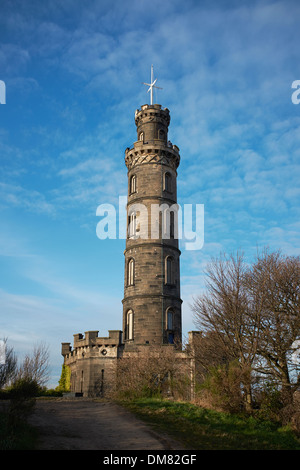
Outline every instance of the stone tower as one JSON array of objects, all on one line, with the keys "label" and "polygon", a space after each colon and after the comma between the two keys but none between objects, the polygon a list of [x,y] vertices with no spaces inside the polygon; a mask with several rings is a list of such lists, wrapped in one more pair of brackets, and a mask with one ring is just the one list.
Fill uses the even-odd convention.
[{"label": "stone tower", "polygon": [[126,242],[123,311],[123,340],[126,351],[137,345],[156,344],[181,343],[182,328],[181,323],[180,270],[178,241],[177,194],[177,168],[180,162],[179,149],[168,140],[168,128],[170,121],[170,111],[158,104],[144,105],[135,112],[135,122],[137,130],[137,140],[132,147],[125,150],[125,161],[128,171],[127,237]]},{"label": "stone tower", "polygon": [[[84,335],[80,333],[74,334],[74,347],[69,343],[62,343],[62,354],[64,358],[64,364],[70,371],[71,393],[80,396],[111,396],[117,387],[118,364],[122,358],[128,358],[140,353],[144,346],[176,345],[167,349],[174,352],[179,369],[183,371],[185,367],[189,367],[190,360],[181,348],[182,326],[180,288],[180,252],[178,246],[177,170],[180,160],[179,149],[168,140],[168,128],[170,121],[170,111],[158,104],[153,104],[151,95],[151,104],[143,106],[135,112],[135,122],[137,130],[137,140],[132,147],[125,150],[125,161],[128,171],[127,232],[125,253],[125,269],[122,330],[109,330],[109,336],[98,336],[98,330],[86,331]],[[156,82],[151,78],[151,90]]]}]

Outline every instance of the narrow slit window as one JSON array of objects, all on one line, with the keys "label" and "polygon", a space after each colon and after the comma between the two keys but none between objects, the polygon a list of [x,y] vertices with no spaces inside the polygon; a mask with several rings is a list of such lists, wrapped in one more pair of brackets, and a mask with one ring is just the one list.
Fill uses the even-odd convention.
[{"label": "narrow slit window", "polygon": [[171,256],[167,256],[165,263],[165,280],[166,284],[170,284],[170,285],[174,284],[174,275],[173,271],[174,265],[174,261],[172,257]]},{"label": "narrow slit window", "polygon": [[170,213],[170,238],[174,239],[174,213],[172,210]]},{"label": "narrow slit window", "polygon": [[171,174],[168,172],[167,171],[164,175],[164,190],[170,192],[171,192]]}]

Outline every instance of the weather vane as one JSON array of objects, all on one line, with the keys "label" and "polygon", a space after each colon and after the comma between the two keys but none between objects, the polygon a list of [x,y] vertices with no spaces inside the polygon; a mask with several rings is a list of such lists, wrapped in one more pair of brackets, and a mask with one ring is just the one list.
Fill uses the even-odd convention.
[{"label": "weather vane", "polygon": [[162,88],[155,85],[155,84],[157,80],[156,78],[154,81],[153,76],[153,64],[151,67],[151,84],[143,82],[145,83],[142,84],[149,86],[148,93],[150,90],[150,104],[153,105],[153,88],[159,89],[163,89]]}]

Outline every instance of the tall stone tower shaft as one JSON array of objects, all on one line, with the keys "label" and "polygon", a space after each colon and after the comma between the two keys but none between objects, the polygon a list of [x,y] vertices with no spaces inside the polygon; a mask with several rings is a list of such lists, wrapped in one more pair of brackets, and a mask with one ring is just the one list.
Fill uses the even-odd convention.
[{"label": "tall stone tower shaft", "polygon": [[137,139],[132,148],[125,150],[125,161],[128,171],[127,233],[125,255],[125,269],[123,311],[123,340],[127,349],[134,345],[180,343],[182,332],[180,288],[180,252],[178,247],[177,190],[177,168],[180,162],[179,149],[168,141],[168,128],[170,121],[169,111],[156,104],[143,106],[135,112],[135,122],[137,129]]}]

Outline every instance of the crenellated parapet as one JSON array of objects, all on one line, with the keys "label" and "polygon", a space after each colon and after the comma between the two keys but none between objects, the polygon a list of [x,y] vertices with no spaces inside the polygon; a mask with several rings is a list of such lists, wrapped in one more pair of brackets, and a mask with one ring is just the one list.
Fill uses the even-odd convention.
[{"label": "crenellated parapet", "polygon": [[166,141],[167,137],[168,127],[170,123],[170,113],[168,109],[163,107],[159,104],[155,104],[151,105],[145,104],[140,109],[136,110],[135,115],[135,123],[137,128],[138,140],[142,140],[139,133],[144,132],[143,138],[147,141],[147,138],[154,138],[156,137]]},{"label": "crenellated parapet", "polygon": [[84,336],[80,333],[74,335],[74,343],[73,350],[69,343],[62,343],[62,348],[61,352],[65,359],[65,361],[86,356],[87,357],[92,357],[96,356],[105,357],[117,356],[119,348],[122,346],[122,331],[118,330],[109,330],[109,337],[98,337],[98,331],[87,331]]},{"label": "crenellated parapet", "polygon": [[179,147],[168,142],[166,146],[161,146],[161,142],[155,140],[151,143],[134,142],[134,148],[129,148],[125,150],[125,163],[129,171],[130,170],[138,165],[149,164],[158,164],[165,165],[171,168],[176,171],[180,163]]}]

